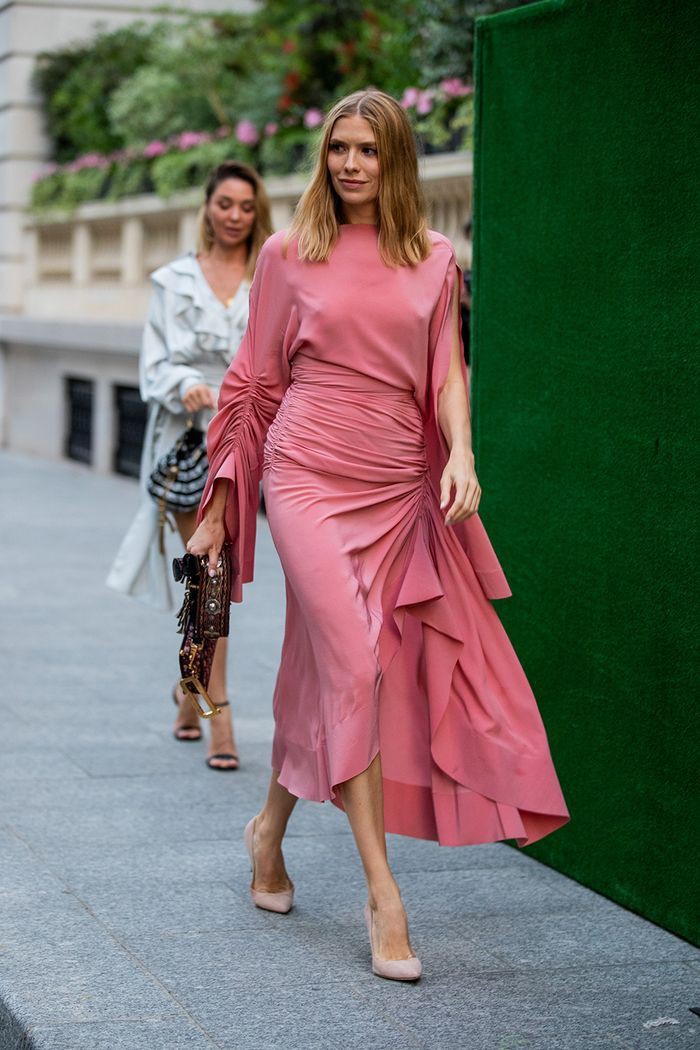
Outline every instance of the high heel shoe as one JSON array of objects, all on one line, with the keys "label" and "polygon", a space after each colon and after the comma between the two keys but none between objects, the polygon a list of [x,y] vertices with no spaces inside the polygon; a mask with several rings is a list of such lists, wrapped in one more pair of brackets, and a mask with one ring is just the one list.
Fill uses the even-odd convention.
[{"label": "high heel shoe", "polygon": [[373,940],[373,931],[374,921],[372,911],[367,903],[364,910],[364,914],[368,932],[372,957],[372,970],[375,975],[391,980],[404,981],[416,981],[422,976],[422,966],[419,958],[415,956],[404,960],[387,960],[379,959],[375,954]]},{"label": "high heel shoe", "polygon": [[255,881],[255,866],[253,848],[255,827],[257,815],[249,821],[244,831],[244,842],[250,858],[252,877],[250,890],[252,899],[255,906],[261,909],[284,914],[290,911],[293,905],[294,887],[289,890],[274,892],[259,891],[252,888]]}]

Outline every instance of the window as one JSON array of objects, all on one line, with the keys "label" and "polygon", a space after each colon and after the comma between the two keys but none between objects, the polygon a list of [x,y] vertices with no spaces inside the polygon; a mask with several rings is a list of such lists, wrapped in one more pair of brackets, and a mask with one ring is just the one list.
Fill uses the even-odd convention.
[{"label": "window", "polygon": [[92,459],[92,424],[94,383],[89,380],[73,378],[66,378],[67,417],[67,428],[64,453],[69,458],[83,463],[90,464]]},{"label": "window", "polygon": [[117,437],[114,461],[114,468],[117,473],[138,478],[140,471],[140,464],[146,421],[146,406],[141,399],[137,388],[128,386],[117,386],[114,388],[117,425]]}]

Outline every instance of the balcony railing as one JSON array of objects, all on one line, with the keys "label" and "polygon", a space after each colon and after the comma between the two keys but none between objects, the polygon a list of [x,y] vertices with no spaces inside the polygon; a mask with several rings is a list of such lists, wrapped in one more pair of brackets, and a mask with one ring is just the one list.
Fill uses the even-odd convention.
[{"label": "balcony railing", "polygon": [[[26,224],[27,262],[22,313],[33,317],[141,321],[146,308],[148,293],[147,275],[158,266],[194,247],[197,210],[201,199],[200,191],[192,191],[164,200],[149,194],[112,203],[96,202],[83,205],[75,213],[28,219]],[[463,152],[428,156],[422,162],[424,187],[430,208],[430,225],[451,238],[462,261],[467,248],[462,228],[471,211],[472,155]],[[265,180],[271,200],[274,228],[287,226],[306,181],[297,175]]]},{"label": "balcony railing", "polygon": [[[27,219],[27,268],[21,313],[0,317],[0,440],[15,450],[50,457],[71,456],[102,472],[136,474],[145,412],[138,398],[138,355],[141,330],[149,296],[148,273],[194,245],[200,192],[192,192],[165,200],[149,195],[113,203],[97,202],[83,205],[74,214]],[[460,153],[429,156],[423,162],[424,187],[430,207],[430,225],[450,238],[462,263],[470,261],[463,227],[471,212],[472,155]],[[287,226],[306,182],[297,176],[266,180],[276,230]]]}]

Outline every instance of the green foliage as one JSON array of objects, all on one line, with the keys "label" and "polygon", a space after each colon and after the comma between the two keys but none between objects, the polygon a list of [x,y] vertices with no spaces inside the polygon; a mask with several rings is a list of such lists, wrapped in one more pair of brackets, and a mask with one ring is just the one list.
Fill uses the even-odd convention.
[{"label": "green foliage", "polygon": [[117,31],[101,32],[90,42],[39,54],[33,78],[33,85],[42,98],[47,132],[51,140],[53,158],[60,162],[70,161],[80,154],[95,151],[106,153],[125,145],[125,140],[110,122],[106,106],[113,92],[132,75],[133,71],[147,61],[151,39],[157,28],[136,22]]},{"label": "green foliage", "polygon": [[392,93],[400,94],[404,87],[420,79],[420,71],[413,57],[415,34],[407,14],[417,4],[399,0],[391,4],[369,0],[318,0],[300,5],[292,0],[268,0],[259,11],[258,22],[263,62],[273,62],[280,76],[282,89],[276,105],[280,114],[300,115],[308,108],[326,108],[342,95],[372,84]]},{"label": "green foliage", "polygon": [[79,171],[59,171],[35,183],[32,189],[31,206],[36,212],[51,209],[58,209],[69,212],[85,202],[101,198],[109,180],[109,169],[101,168],[85,168]]},{"label": "green foliage", "polygon": [[231,139],[223,139],[218,141],[201,145],[186,151],[172,151],[154,160],[151,169],[151,176],[155,190],[161,197],[167,197],[175,193],[204,183],[212,168],[234,155],[239,160],[246,161],[251,160],[244,147],[237,143],[233,149]]},{"label": "green foliage", "polygon": [[409,4],[408,16],[412,29],[416,58],[421,70],[423,83],[430,84],[455,76],[471,81],[473,77],[474,22],[477,17],[502,11],[532,2],[532,0],[420,0],[419,4]]},{"label": "green foliage", "polygon": [[261,143],[258,154],[260,168],[267,174],[281,175],[303,171],[307,169],[312,148],[312,137],[307,129],[298,127],[284,128],[275,135],[267,137]]},{"label": "green foliage", "polygon": [[136,158],[126,163],[113,163],[110,175],[104,186],[104,194],[108,200],[115,200],[125,197],[153,191],[154,187],[151,176],[149,162],[143,158]]},{"label": "green foliage", "polygon": [[252,22],[249,16],[227,16],[226,20],[193,19],[182,23],[163,23],[149,50],[149,61],[119,85],[113,93],[107,107],[110,121],[115,133],[134,147],[190,129],[213,130],[222,125],[230,124],[240,113],[240,84],[249,84],[248,95],[253,98],[256,83],[255,52]]},{"label": "green foliage", "polygon": [[99,32],[93,41],[39,56],[34,82],[42,97],[55,157],[63,166],[34,183],[32,208],[71,207],[98,196],[113,199],[154,190],[163,196],[202,184],[213,165],[232,156],[250,162],[265,175],[307,170],[317,123],[338,97],[368,86],[377,86],[402,100],[426,152],[471,146],[473,99],[465,85],[471,79],[474,17],[533,2],[529,0],[329,0],[264,0],[253,14],[227,13],[164,19],[148,24],[138,22],[113,32]]},{"label": "green foliage", "polygon": [[438,97],[430,113],[414,121],[415,129],[424,146],[426,153],[471,147],[473,134],[473,94],[459,99],[447,99]]},{"label": "green foliage", "polygon": [[30,204],[31,209],[36,212],[42,212],[61,205],[60,203],[65,176],[63,172],[56,172],[45,176],[33,184],[31,193]]}]

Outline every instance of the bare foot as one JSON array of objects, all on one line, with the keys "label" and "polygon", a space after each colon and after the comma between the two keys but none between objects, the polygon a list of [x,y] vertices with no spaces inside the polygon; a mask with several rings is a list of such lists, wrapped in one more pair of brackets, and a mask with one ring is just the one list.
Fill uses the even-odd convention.
[{"label": "bare foot", "polygon": [[267,832],[263,821],[259,816],[254,825],[253,846],[254,868],[254,882],[251,887],[258,891],[274,893],[282,892],[293,889],[293,884],[287,873],[281,847]]}]

